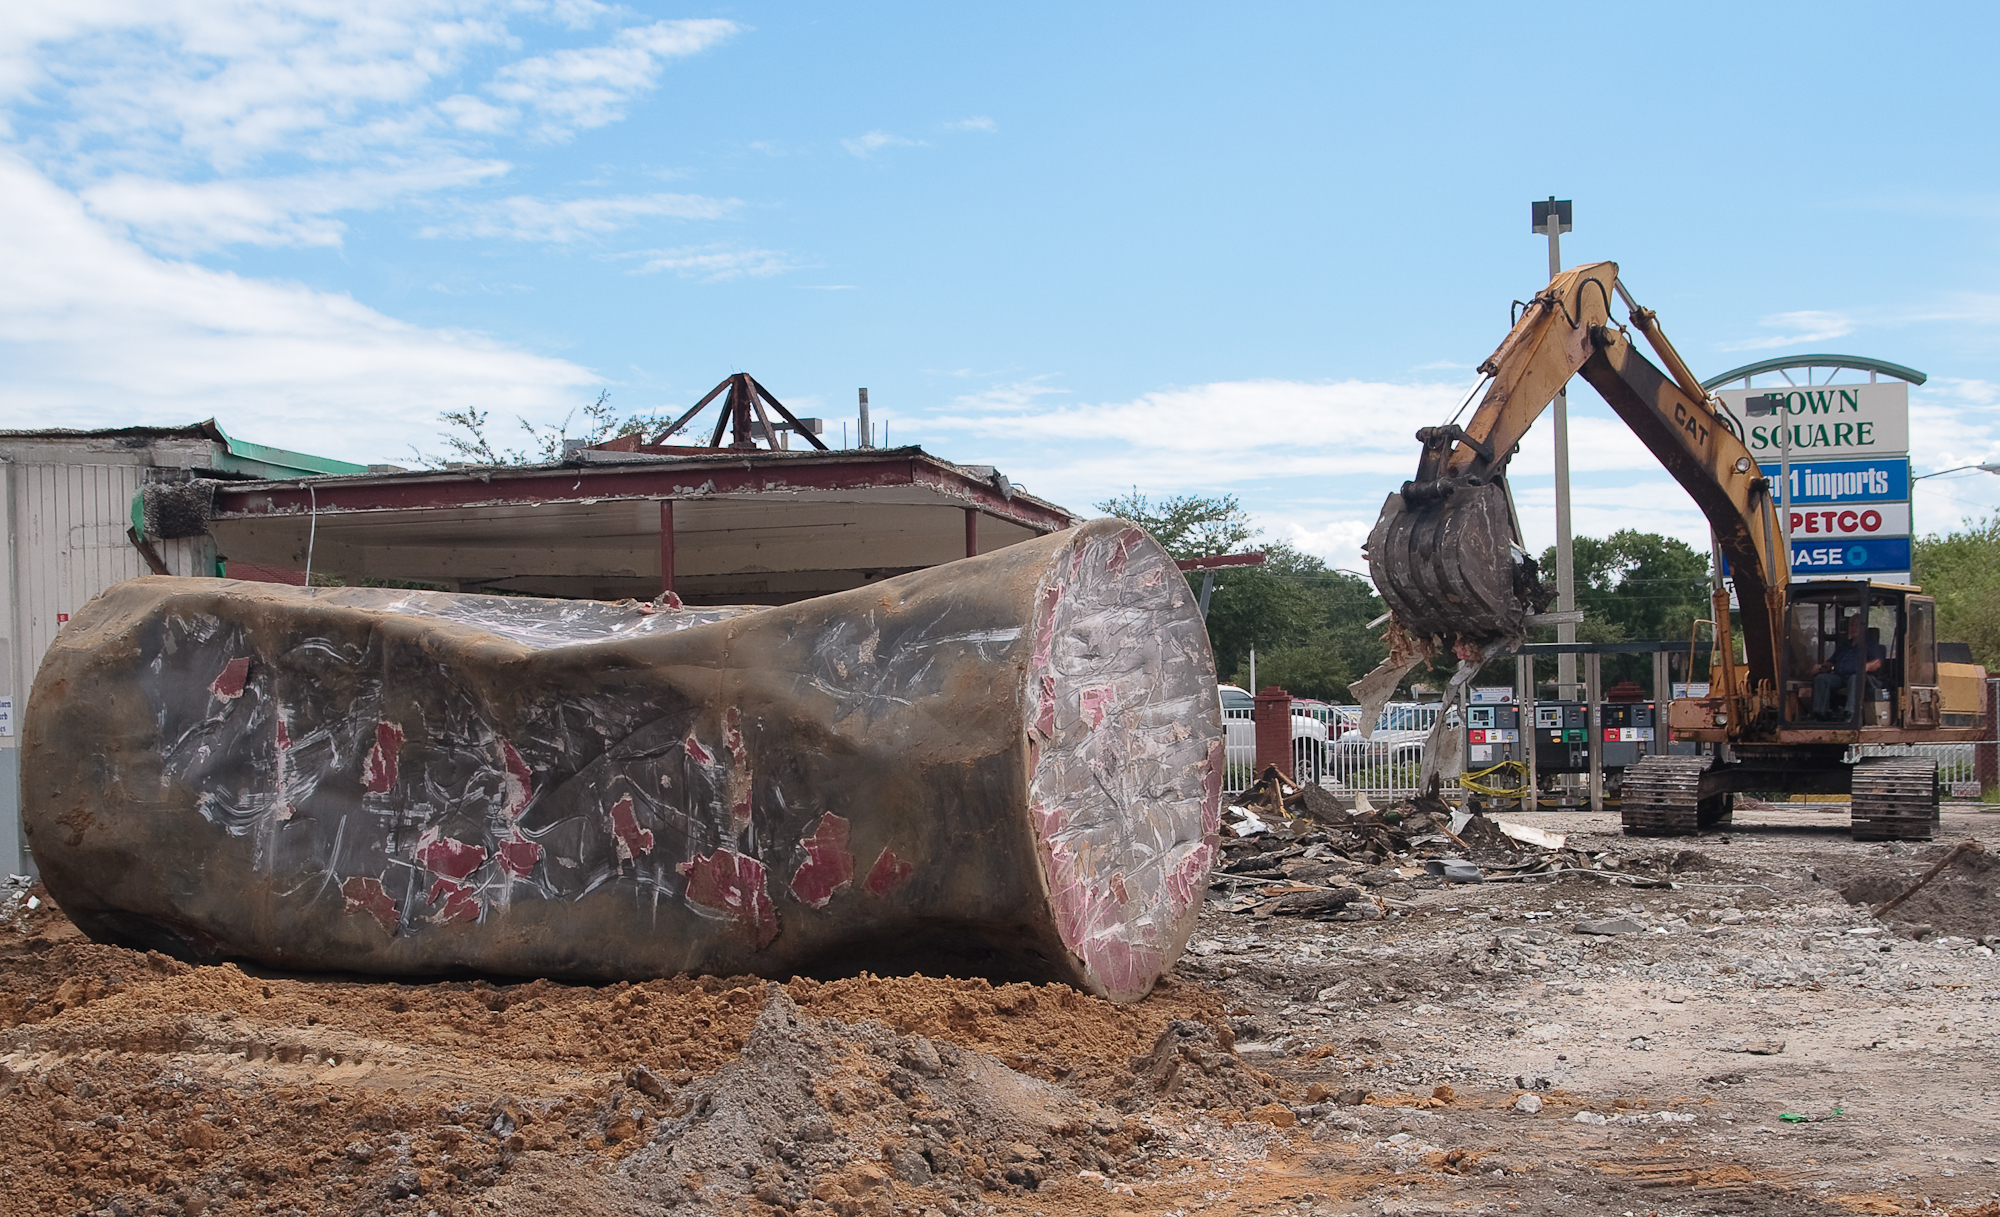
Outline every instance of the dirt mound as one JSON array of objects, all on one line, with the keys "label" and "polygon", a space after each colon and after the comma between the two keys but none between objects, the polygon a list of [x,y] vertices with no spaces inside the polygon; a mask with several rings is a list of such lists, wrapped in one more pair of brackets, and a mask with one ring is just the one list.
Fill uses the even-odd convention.
[{"label": "dirt mound", "polygon": [[[1996,905],[1995,894],[2000,891],[2000,861],[1990,851],[1972,851],[1960,855],[1945,870],[1888,914],[1888,920],[1904,933],[1950,935],[1981,939],[2000,934],[2000,905]],[[1834,885],[1850,904],[1873,907],[1895,898],[1917,881],[1950,850],[1951,846],[1939,844],[1859,866],[1821,863],[1814,872],[1820,882]]]},{"label": "dirt mound", "polygon": [[[772,985],[740,1059],[682,1093],[647,1143],[617,1167],[629,1195],[692,1213],[741,1212],[749,1199],[789,1210],[815,1198],[841,1214],[883,1209],[910,1211],[975,1200],[984,1193],[1018,1194],[1038,1189],[1049,1176],[1093,1168],[1109,1176],[1132,1162],[1152,1133],[1147,1125],[1007,1068],[989,1055],[872,1025],[806,1017],[781,987]],[[509,1208],[505,1188],[491,1197]]]},{"label": "dirt mound", "polygon": [[[1174,1107],[1247,1107],[1271,1097],[1247,1070],[1248,1086],[1195,1081],[1239,1072],[1233,1053],[1207,1045],[1177,1086],[1161,1087],[1147,1069],[1169,1027],[1195,1026],[1228,1036],[1217,993],[1169,981],[1144,1003],[1120,1007],[1064,987],[908,976],[770,982],[712,977],[610,985],[362,982],[187,965],[164,956],[89,943],[40,895],[35,909],[16,899],[0,918],[0,1135],[11,1147],[0,1180],[0,1213],[473,1213],[503,1194],[507,1212],[629,1213],[637,1193],[696,1200],[722,1183],[692,1184],[675,1170],[674,1147],[736,1146],[763,1156],[721,1196],[795,1195],[835,1179],[850,1204],[879,1203],[891,1186],[934,1198],[1023,1189],[1055,1170],[1129,1171],[1151,1136],[1147,1118]],[[754,1123],[757,1138],[729,1139]]]}]

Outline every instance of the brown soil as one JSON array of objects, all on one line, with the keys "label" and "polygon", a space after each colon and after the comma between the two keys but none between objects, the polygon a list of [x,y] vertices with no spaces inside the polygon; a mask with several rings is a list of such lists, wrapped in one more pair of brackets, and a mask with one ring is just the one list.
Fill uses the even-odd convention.
[{"label": "brown soil", "polygon": [[[1887,914],[1887,921],[1909,936],[1956,935],[1982,940],[2000,935],[2000,860],[1987,850],[1960,854],[1945,870]],[[1816,869],[1817,881],[1835,886],[1849,903],[1877,907],[1905,892],[1953,848],[1948,843],[1902,849],[1890,858],[1857,865],[1829,864]]]},{"label": "brown soil", "polygon": [[[1993,871],[1983,858],[1892,915],[1932,923],[1932,940],[1895,942],[1838,894],[1874,882],[1891,895],[1984,820],[1957,810],[1937,846],[1882,848],[1823,834],[1759,836],[1747,825],[1688,850],[1625,840],[1596,817],[1532,817],[1630,876],[1616,883],[1574,875],[1449,887],[1394,855],[1353,865],[1297,854],[1263,864],[1266,888],[1338,885],[1292,873],[1307,865],[1352,873],[1378,915],[1359,922],[1293,917],[1233,879],[1219,882],[1190,958],[1147,1002],[1121,1008],[1059,987],[872,975],[830,982],[683,978],[636,985],[401,983],[254,973],[88,943],[48,902],[0,901],[0,1213],[345,1213],[601,1215],[667,1213],[1435,1213],[1460,1212],[1809,1213],[2000,1212],[2000,1127],[1982,1090],[2000,1056],[2000,962],[1973,944]],[[1648,932],[1618,939],[1575,936],[1570,922],[1610,915],[1637,917]],[[1232,853],[1253,858],[1291,849],[1282,832]],[[1781,1111],[1830,1118],[1786,1124]]]}]

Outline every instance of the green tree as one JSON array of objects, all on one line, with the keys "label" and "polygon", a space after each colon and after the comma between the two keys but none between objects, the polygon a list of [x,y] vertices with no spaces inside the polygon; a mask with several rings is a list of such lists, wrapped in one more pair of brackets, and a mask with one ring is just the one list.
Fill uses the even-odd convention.
[{"label": "green tree", "polygon": [[2000,670],[2000,514],[1982,520],[1965,522],[1962,529],[1918,538],[1913,547],[1913,578],[1938,602],[1938,638],[1969,643],[1975,659],[1991,671]]},{"label": "green tree", "polygon": [[574,440],[590,445],[633,433],[652,433],[663,429],[672,421],[650,411],[621,417],[608,405],[609,391],[603,390],[594,402],[582,407],[583,429],[573,436],[569,429],[578,422],[574,409],[557,425],[536,424],[517,416],[516,423],[528,438],[526,448],[500,448],[489,434],[490,412],[469,406],[462,410],[444,412],[440,418],[449,427],[443,438],[447,451],[443,456],[416,452],[417,459],[434,467],[460,462],[500,465],[520,465],[563,461],[567,442]]},{"label": "green tree", "polygon": [[1131,492],[1096,504],[1096,509],[1143,526],[1176,560],[1233,553],[1258,535],[1233,494],[1211,497],[1188,494],[1152,501],[1135,487]]},{"label": "green tree", "polygon": [[[1587,614],[1577,633],[1580,641],[1685,640],[1695,621],[1709,616],[1709,557],[1678,539],[1626,529],[1605,538],[1575,537],[1572,544],[1577,606]],[[1606,687],[1624,678],[1646,686],[1652,677],[1650,656],[1607,656],[1601,669]],[[1540,568],[1545,578],[1553,578],[1556,554],[1552,547],[1543,553]],[[1555,664],[1553,658],[1538,661],[1538,678],[1553,679]],[[1554,629],[1543,629],[1536,641],[1554,641]]]},{"label": "green tree", "polygon": [[[1327,567],[1323,561],[1284,542],[1256,543],[1259,535],[1234,496],[1179,495],[1155,502],[1136,490],[1096,505],[1099,509],[1142,525],[1176,558],[1202,557],[1259,547],[1267,556],[1263,566],[1218,568],[1207,619],[1218,672],[1224,680],[1247,684],[1249,652],[1257,650],[1258,684],[1276,684],[1299,696],[1348,702],[1347,683],[1379,661],[1386,650],[1365,624],[1382,612],[1382,603],[1366,580]],[[1198,596],[1204,572],[1189,572],[1190,589]]]}]

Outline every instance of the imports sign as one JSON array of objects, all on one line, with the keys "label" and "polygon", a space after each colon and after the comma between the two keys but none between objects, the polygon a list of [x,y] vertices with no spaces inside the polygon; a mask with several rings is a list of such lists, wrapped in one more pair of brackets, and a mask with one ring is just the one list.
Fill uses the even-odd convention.
[{"label": "imports sign", "polygon": [[[1904,501],[1910,498],[1909,458],[1898,456],[1865,460],[1829,461],[1794,459],[1790,464],[1790,500],[1794,508],[1809,504],[1860,503]],[[1782,466],[1778,461],[1767,456],[1761,466],[1762,473],[1776,482],[1782,477]]]},{"label": "imports sign", "polygon": [[[1880,383],[1747,389],[1726,389],[1715,392],[1747,427],[1746,444],[1759,461],[1777,460],[1786,426],[1791,428],[1791,453],[1793,460],[1906,454],[1908,450],[1908,385],[1898,380]],[[1744,403],[1753,394],[1782,398],[1785,416],[1750,417]]]}]

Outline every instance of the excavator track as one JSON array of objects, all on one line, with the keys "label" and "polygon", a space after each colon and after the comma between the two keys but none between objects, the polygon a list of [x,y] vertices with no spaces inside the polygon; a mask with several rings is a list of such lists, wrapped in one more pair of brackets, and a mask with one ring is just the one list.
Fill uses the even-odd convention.
[{"label": "excavator track", "polygon": [[1939,816],[1938,766],[1935,760],[1908,756],[1864,757],[1853,768],[1851,795],[1852,836],[1857,840],[1911,840],[1926,841],[1932,839]]},{"label": "excavator track", "polygon": [[1714,763],[1710,756],[1647,755],[1625,770],[1621,796],[1621,822],[1626,836],[1665,836],[1692,835],[1729,826],[1733,802],[1729,794],[1715,794],[1704,800],[1700,795],[1700,781]]}]

